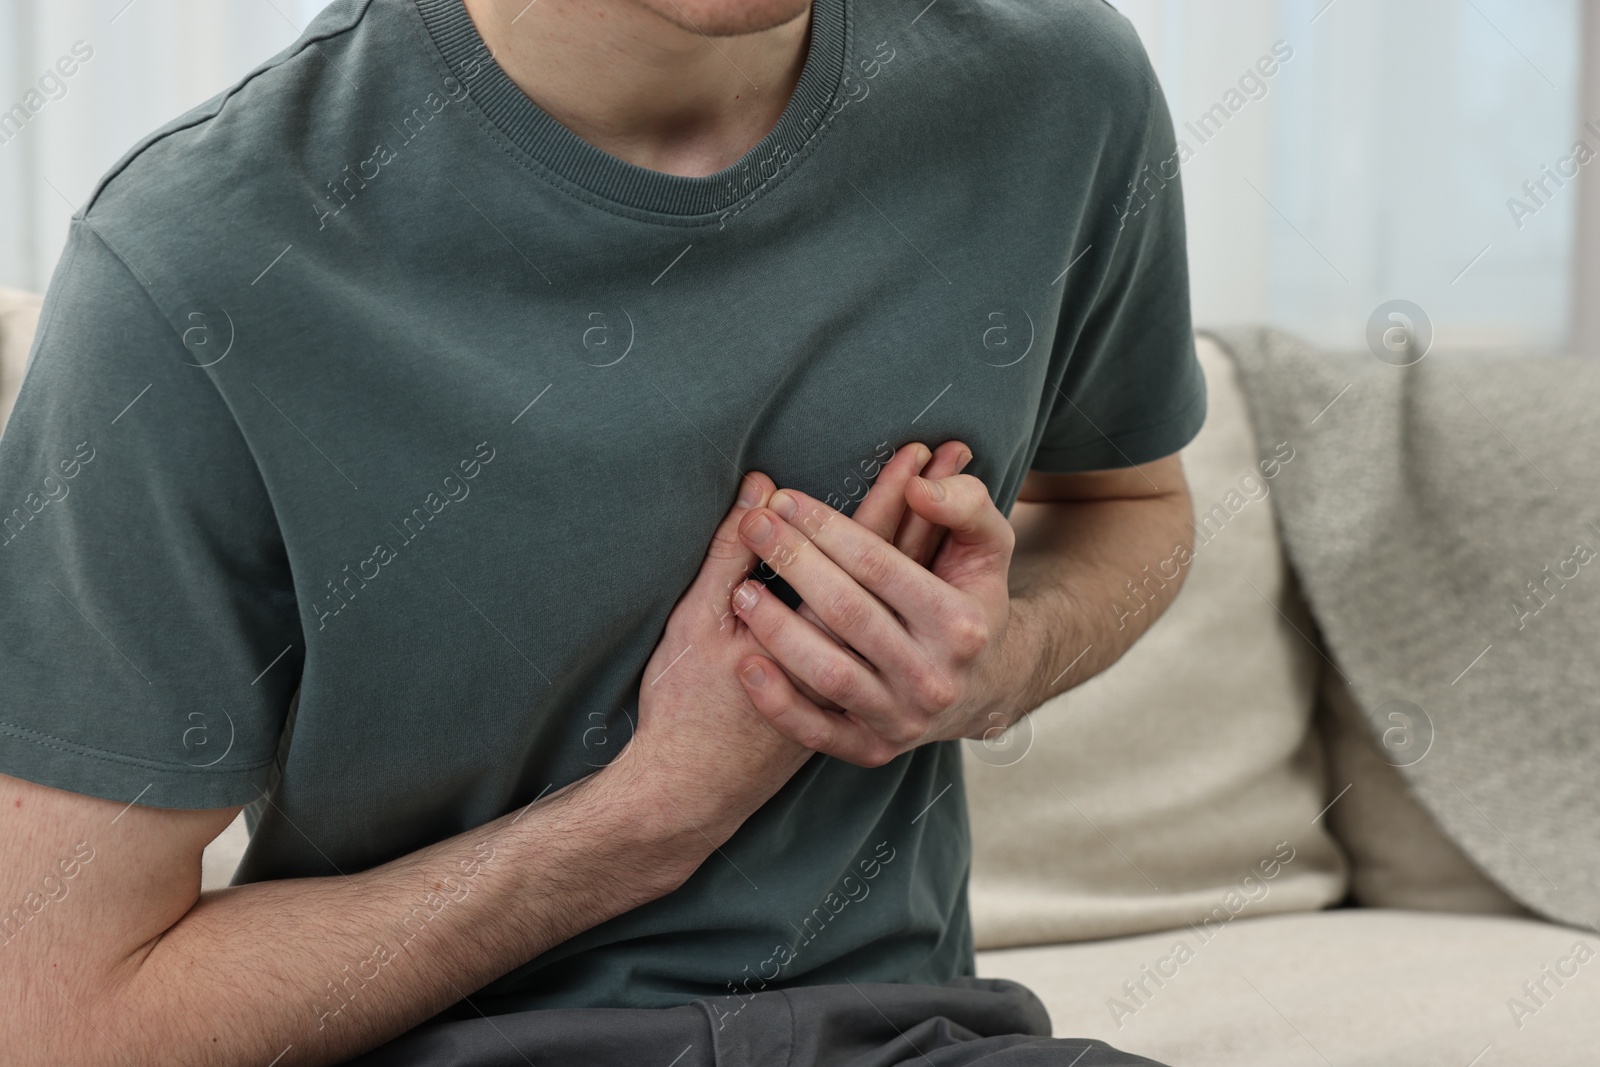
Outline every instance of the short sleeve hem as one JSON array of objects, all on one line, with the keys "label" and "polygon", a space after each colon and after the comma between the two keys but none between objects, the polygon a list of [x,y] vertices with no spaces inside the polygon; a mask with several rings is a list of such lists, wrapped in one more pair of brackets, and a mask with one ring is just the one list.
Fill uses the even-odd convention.
[{"label": "short sleeve hem", "polygon": [[0,721],[0,772],[14,773],[36,784],[113,801],[138,802],[141,806],[186,809],[239,807],[256,799],[267,786],[273,758],[248,766],[231,766],[226,769],[155,761],[105,751]]},{"label": "short sleeve hem", "polygon": [[1204,422],[1207,409],[1207,399],[1203,390],[1193,396],[1177,415],[1146,427],[1109,436],[1102,434],[1082,443],[1063,447],[1039,447],[1029,469],[1046,473],[1070,473],[1127,468],[1160,459],[1177,452],[1193,440]]}]

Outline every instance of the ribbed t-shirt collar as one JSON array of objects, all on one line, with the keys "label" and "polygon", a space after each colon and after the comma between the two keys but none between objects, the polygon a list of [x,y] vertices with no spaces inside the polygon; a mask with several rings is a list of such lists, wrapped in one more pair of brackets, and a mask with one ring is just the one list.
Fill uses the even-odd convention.
[{"label": "ribbed t-shirt collar", "polygon": [[[719,173],[697,178],[670,175],[633,165],[602,151],[571,132],[531,100],[492,58],[461,0],[416,0],[417,7],[441,55],[488,118],[513,142],[562,178],[604,199],[639,210],[691,217],[726,210],[786,170],[826,122],[844,72],[847,41],[847,0],[813,0],[808,52],[797,86],[775,127],[739,161]],[[459,74],[472,70],[470,79]]]}]

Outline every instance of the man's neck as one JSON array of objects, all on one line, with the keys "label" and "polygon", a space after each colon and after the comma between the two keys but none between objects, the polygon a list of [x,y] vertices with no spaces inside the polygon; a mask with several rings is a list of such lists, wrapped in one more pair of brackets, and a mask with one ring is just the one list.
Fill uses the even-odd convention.
[{"label": "man's neck", "polygon": [[669,174],[696,177],[714,173],[737,161],[775,126],[794,90],[805,61],[811,9],[775,28],[737,36],[711,38],[674,24],[631,0],[465,0],[466,9],[499,65],[533,102],[578,136],[603,151],[639,166]]}]

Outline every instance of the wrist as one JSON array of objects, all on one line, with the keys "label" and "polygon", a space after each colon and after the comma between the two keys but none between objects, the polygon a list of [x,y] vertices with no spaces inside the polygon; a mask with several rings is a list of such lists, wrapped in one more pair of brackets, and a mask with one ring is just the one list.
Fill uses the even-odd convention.
[{"label": "wrist", "polygon": [[1013,596],[1001,659],[1004,675],[1011,683],[1010,702],[1015,709],[1015,718],[1020,719],[1068,685],[1062,685],[1061,669],[1068,660],[1056,665],[1064,650],[1060,635],[1046,623],[1053,615],[1035,596]]}]

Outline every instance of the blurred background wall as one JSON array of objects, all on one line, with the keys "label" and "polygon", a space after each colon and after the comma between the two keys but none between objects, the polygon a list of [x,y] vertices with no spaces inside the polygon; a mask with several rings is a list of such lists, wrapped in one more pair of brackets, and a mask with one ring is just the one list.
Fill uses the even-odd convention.
[{"label": "blurred background wall", "polygon": [[[1600,95],[1593,90],[1597,0],[1113,0],[1140,30],[1169,100],[1179,138],[1189,147],[1183,161],[1196,320],[1207,325],[1268,321],[1333,347],[1359,348],[1369,316],[1384,301],[1407,298],[1427,310],[1441,347],[1589,348],[1597,328],[1585,320],[1596,300],[1590,264],[1600,252],[1600,229],[1591,206],[1600,166],[1579,164],[1573,149],[1584,139],[1600,157]],[[66,221],[103,173],[143,134],[222,89],[290,42],[321,5],[320,0],[0,0],[0,113],[22,98],[77,45],[94,53],[70,77],[49,83],[46,103],[13,137],[0,125],[0,285],[41,290],[62,246]]]}]

